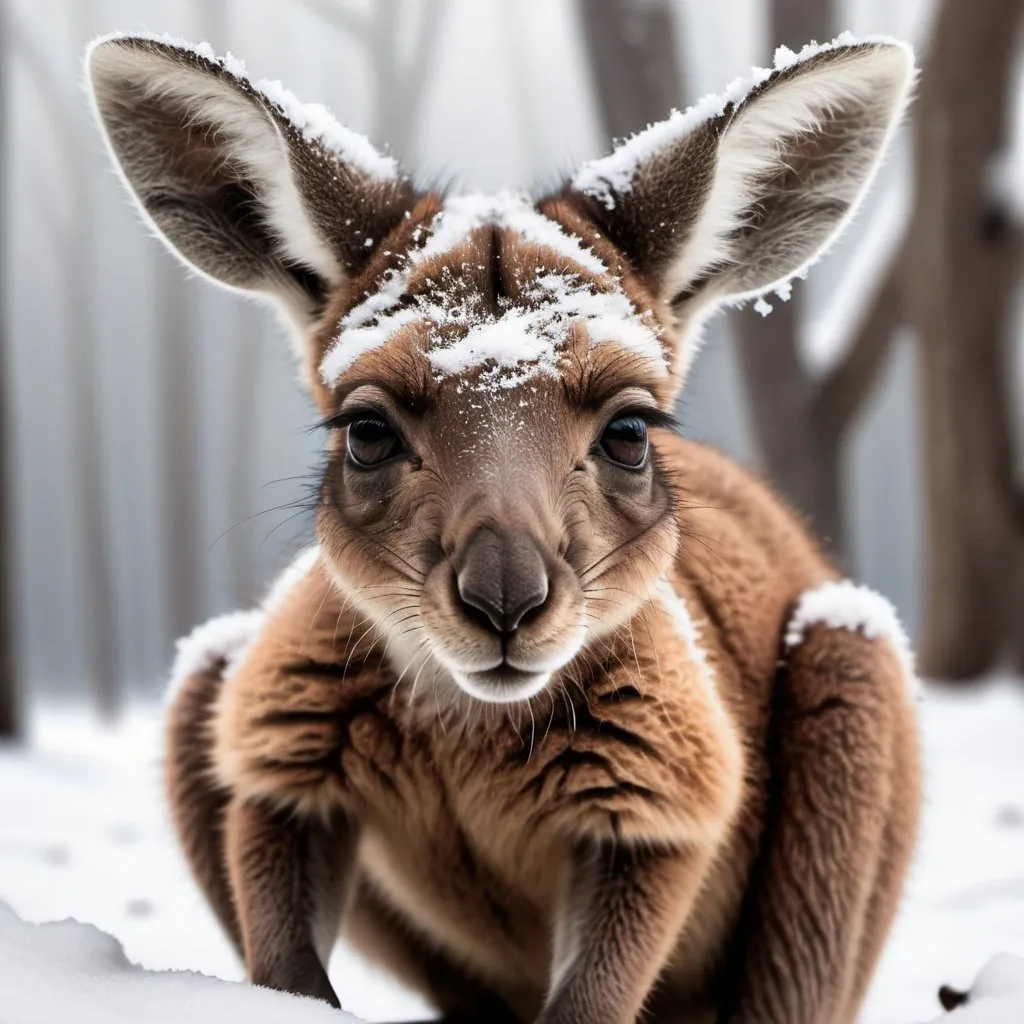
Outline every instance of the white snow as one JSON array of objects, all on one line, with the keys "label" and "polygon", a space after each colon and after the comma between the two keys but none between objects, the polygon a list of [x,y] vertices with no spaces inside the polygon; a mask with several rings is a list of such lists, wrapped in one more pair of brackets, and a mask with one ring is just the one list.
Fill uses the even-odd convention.
[{"label": "white snow", "polygon": [[849,580],[826,582],[804,593],[801,597],[786,630],[785,641],[788,650],[802,643],[808,628],[817,624],[823,624],[831,628],[858,631],[870,639],[885,638],[892,644],[910,689],[916,689],[916,677],[912,647],[894,606],[888,599],[866,586]]},{"label": "white snow", "polygon": [[0,1015],[5,1024],[48,1024],[74,1020],[75,1024],[279,1024],[284,1019],[301,1024],[355,1024],[356,1018],[336,1012],[321,1002],[221,980],[192,972],[151,972],[130,963],[119,941],[93,926],[70,920],[39,925],[25,923],[0,902]]},{"label": "white snow", "polygon": [[1019,1024],[1024,1018],[1024,959],[1004,953],[996,956],[986,964],[970,988],[969,1001],[943,1019],[953,1024]]},{"label": "white snow", "polygon": [[341,125],[326,107],[318,103],[303,103],[277,80],[262,79],[255,82],[248,76],[244,62],[229,52],[224,58],[218,57],[209,43],[204,41],[197,44],[166,34],[118,32],[101,36],[90,45],[89,53],[98,45],[110,40],[133,38],[154,41],[176,49],[191,52],[211,63],[223,68],[234,77],[244,81],[278,108],[282,113],[308,141],[318,142],[345,162],[368,176],[382,181],[393,180],[398,177],[398,165],[395,158],[379,153],[366,137]]},{"label": "white snow", "polygon": [[[415,269],[459,246],[474,229],[490,226],[511,230],[532,243],[561,256],[606,282],[610,280],[606,266],[580,239],[534,209],[528,195],[504,191],[494,195],[474,193],[449,198],[430,226],[430,234],[423,246],[410,252],[402,269],[391,273],[378,291],[367,297],[342,318],[338,339],[324,357],[320,369],[322,379],[330,386],[364,354],[380,347],[407,325],[423,318],[438,327],[454,324],[471,328],[468,335],[447,349],[432,344],[428,357],[440,374],[456,374],[491,361],[495,373],[490,383],[506,387],[523,381],[536,372],[556,373],[557,353],[571,320],[586,320],[592,345],[614,342],[649,359],[664,372],[668,372],[655,330],[641,319],[621,290],[599,291],[583,286],[565,274],[540,274],[532,298],[544,304],[528,309],[510,309],[498,318],[476,315],[461,302],[423,301],[415,309],[399,306]],[[532,366],[508,377],[500,372],[525,363]]]},{"label": "white snow", "polygon": [[[85,713],[51,707],[38,712],[28,749],[0,749],[0,896],[27,922],[75,917],[117,937],[129,959],[152,971],[189,970],[238,981],[243,972],[187,872],[167,824],[160,781],[160,710],[140,707],[115,731],[97,729]],[[1018,1024],[1023,1018],[1016,963],[1000,959],[980,980],[971,1005],[942,1018],[935,993],[942,983],[967,991],[981,968],[1000,950],[1024,956],[1024,701],[1020,680],[991,681],[976,692],[954,693],[930,686],[920,707],[926,767],[926,799],[922,840],[911,872],[904,904],[860,1020],[865,1024],[913,1024],[940,1019],[951,1024]],[[254,1024],[279,1011],[278,997],[187,977],[179,981],[138,973],[137,981],[126,979],[114,953],[91,933],[68,929],[59,951],[31,935],[32,929],[0,923],[0,1018],[6,1024],[52,1024],[162,1020],[154,1003],[180,1009],[189,998],[209,1007],[209,1020],[233,1021],[235,1006],[248,1024]],[[426,1016],[426,1007],[341,946],[331,962],[330,974],[349,1011],[371,1020],[415,1020]],[[287,1007],[297,1021],[321,1011],[304,1003]],[[200,1007],[188,1002],[190,1012],[165,1019],[205,1021]],[[75,963],[97,963],[87,982],[81,969],[61,960],[65,950]],[[125,1002],[132,1001],[131,1016],[119,1016]]]},{"label": "white snow", "polygon": [[188,635],[178,640],[176,644],[176,656],[171,670],[167,697],[172,701],[187,678],[195,674],[209,669],[223,659],[228,663],[227,674],[231,672],[231,665],[238,661],[264,623],[266,616],[259,608],[228,613],[211,619],[197,627]]}]

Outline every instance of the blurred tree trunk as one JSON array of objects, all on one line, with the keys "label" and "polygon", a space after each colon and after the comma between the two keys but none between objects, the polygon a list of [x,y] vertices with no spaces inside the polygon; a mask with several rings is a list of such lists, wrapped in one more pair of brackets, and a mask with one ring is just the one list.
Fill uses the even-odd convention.
[{"label": "blurred tree trunk", "polygon": [[[11,350],[7,335],[9,310],[6,305],[9,244],[6,211],[0,209],[0,740],[18,736],[17,683],[14,650],[13,599],[16,565],[13,556],[13,531],[10,444],[7,361]],[[11,94],[8,13],[6,0],[0,0],[0,203],[6,202],[8,194],[8,175],[7,146],[9,138],[9,115]]]},{"label": "blurred tree trunk", "polygon": [[[401,0],[375,0],[366,12],[357,10],[343,0],[304,0],[306,6],[336,28],[367,48],[373,77],[374,117],[372,135],[375,145],[385,145],[401,162],[409,159],[432,61],[435,57],[442,23],[446,13],[446,0],[425,0],[403,4]],[[418,19],[411,48],[405,54],[399,44],[399,24],[410,19]]]},{"label": "blurred tree trunk", "polygon": [[[764,470],[788,501],[809,518],[818,535],[827,540],[835,556],[846,555],[841,468],[844,437],[876,381],[897,323],[900,308],[898,287],[887,281],[871,299],[836,365],[822,378],[815,378],[801,363],[798,333],[804,310],[799,286],[788,303],[776,302],[774,312],[765,319],[749,308],[737,311],[732,318],[747,397]],[[605,134],[611,138],[622,137],[660,119],[685,100],[680,58],[675,46],[671,0],[577,0]],[[783,43],[797,49],[812,39],[829,39],[833,34],[833,9],[828,0],[774,0],[770,28],[773,45]]]},{"label": "blurred tree trunk", "polygon": [[1010,308],[1019,284],[1021,237],[1007,199],[993,187],[993,167],[1008,145],[1014,63],[1024,0],[944,0],[939,9],[915,115],[917,192],[905,273],[907,304],[919,336],[928,548],[921,664],[926,675],[965,680],[994,668],[1012,650],[1024,668],[1024,503],[1014,481],[1009,385],[1008,334]]},{"label": "blurred tree trunk", "polygon": [[[899,320],[901,306],[898,285],[886,280],[874,296],[866,297],[868,306],[837,364],[820,380],[801,364],[800,331],[805,319],[804,292],[798,284],[788,302],[775,302],[772,314],[763,319],[750,307],[735,311],[732,318],[756,439],[768,475],[786,498],[804,515],[835,558],[849,561],[843,482],[843,460],[847,435],[863,403],[874,387]],[[769,26],[771,46],[784,45],[798,51],[806,42],[831,39],[835,33],[835,4],[829,0],[773,0]]]},{"label": "blurred tree trunk", "polygon": [[[40,221],[50,232],[55,253],[54,263],[62,276],[58,283],[68,342],[68,429],[69,471],[80,543],[81,581],[78,612],[82,628],[84,676],[99,715],[106,720],[114,720],[121,709],[115,591],[110,551],[104,481],[105,464],[96,367],[97,345],[93,298],[94,239],[91,166],[81,158],[91,150],[89,120],[75,93],[65,95],[44,51],[21,22],[10,16],[6,34],[15,57],[23,63],[41,103],[47,108],[57,146],[63,147],[63,165],[67,170],[61,201],[63,220],[47,194],[36,198]],[[75,5],[77,37],[85,38],[91,23],[91,4],[83,0]]]},{"label": "blurred tree trunk", "polygon": [[577,7],[590,60],[590,66],[605,134],[612,140],[622,139],[665,117],[672,108],[685,106],[686,94],[681,59],[676,47],[674,4],[669,0],[578,0]]}]

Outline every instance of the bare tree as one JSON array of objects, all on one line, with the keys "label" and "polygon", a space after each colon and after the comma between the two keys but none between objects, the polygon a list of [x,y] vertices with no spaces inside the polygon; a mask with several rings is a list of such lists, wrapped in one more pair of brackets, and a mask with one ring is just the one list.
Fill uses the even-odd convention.
[{"label": "bare tree", "polygon": [[[9,739],[18,735],[17,682],[13,645],[14,633],[12,620],[14,603],[12,597],[16,568],[13,557],[13,518],[10,514],[11,499],[9,446],[10,432],[8,419],[6,358],[10,350],[7,337],[8,311],[4,302],[6,291],[0,287],[0,739]],[[9,79],[10,55],[9,13],[7,2],[0,2],[0,125],[0,198],[7,195],[7,145],[9,137],[8,115],[11,86]],[[7,280],[5,270],[9,249],[6,218],[0,217],[0,285]]]},{"label": "bare tree", "polygon": [[[399,159],[407,159],[418,121],[431,63],[436,51],[440,28],[446,12],[445,0],[427,0],[414,4],[403,4],[402,0],[374,0],[365,14],[338,0],[304,0],[307,6],[321,16],[337,30],[362,44],[367,50],[373,82],[374,110],[373,138],[376,142],[387,145]],[[408,53],[403,53],[399,41],[399,26],[418,16],[417,28]]]},{"label": "bare tree", "polygon": [[919,337],[928,549],[921,661],[925,673],[952,679],[969,679],[996,666],[1010,652],[1024,669],[1024,496],[1014,481],[1009,385],[1008,338],[1009,310],[1019,285],[1022,234],[1005,197],[993,188],[993,169],[1007,147],[1013,71],[1024,0],[943,0],[938,12],[917,103],[915,145],[917,189],[905,270],[907,311]]},{"label": "bare tree", "polygon": [[686,92],[681,61],[676,48],[674,5],[668,0],[607,0],[597,3],[580,0],[578,7],[605,134],[611,139],[623,138],[664,117],[670,109],[682,105]]},{"label": "bare tree", "polygon": [[[798,332],[804,312],[799,287],[788,303],[777,303],[772,315],[763,319],[751,309],[736,311],[731,322],[737,338],[744,383],[763,467],[788,500],[809,517],[818,533],[828,539],[835,554],[845,555],[841,462],[844,439],[860,407],[874,385],[894,331],[898,308],[897,288],[885,282],[843,346],[843,355],[824,377],[816,377],[800,360]],[[607,0],[598,4],[581,0],[578,6],[606,135],[622,137],[661,117],[684,99],[670,0]],[[798,48],[810,40],[832,38],[832,9],[828,0],[775,0],[771,10],[771,40]]]},{"label": "bare tree", "polygon": [[[113,720],[121,706],[115,596],[105,510],[103,449],[97,393],[95,320],[90,269],[94,266],[91,179],[81,160],[90,149],[84,133],[90,128],[76,93],[65,94],[37,41],[13,15],[7,23],[6,39],[29,75],[38,98],[45,105],[56,145],[63,148],[62,165],[68,169],[64,182],[65,215],[59,218],[49,197],[38,197],[40,222],[49,232],[56,257],[53,264],[63,276],[58,292],[63,296],[63,313],[72,329],[68,330],[69,421],[69,472],[81,540],[82,582],[79,604],[84,644],[84,672],[101,717]],[[75,11],[85,19],[89,5],[76,3]]]}]

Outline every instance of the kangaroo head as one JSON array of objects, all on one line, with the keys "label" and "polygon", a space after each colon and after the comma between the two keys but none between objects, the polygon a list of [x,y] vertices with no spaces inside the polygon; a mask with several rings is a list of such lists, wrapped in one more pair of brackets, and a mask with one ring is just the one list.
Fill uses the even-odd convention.
[{"label": "kangaroo head", "polygon": [[445,196],[415,188],[391,160],[334,121],[322,107],[302,104],[276,82],[250,82],[240,62],[169,40],[115,36],[92,45],[87,64],[98,116],[127,183],[160,235],[188,264],[222,284],[273,299],[292,327],[303,375],[329,427],[328,458],[320,492],[318,529],[325,557],[337,579],[371,621],[389,634],[389,653],[409,665],[433,659],[470,695],[486,701],[520,700],[543,689],[551,675],[629,620],[673,562],[682,504],[658,445],[706,318],[719,305],[786,286],[826,249],[859,203],[905,106],[913,72],[910,51],[896,42],[842,40],[795,55],[780,49],[773,67],[634,136],[609,156],[586,164],[558,193],[536,202],[517,194]]}]

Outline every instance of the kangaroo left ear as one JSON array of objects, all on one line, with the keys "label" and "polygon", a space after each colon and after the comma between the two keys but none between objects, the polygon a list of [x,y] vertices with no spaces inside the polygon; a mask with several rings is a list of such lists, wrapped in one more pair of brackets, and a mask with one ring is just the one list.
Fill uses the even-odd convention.
[{"label": "kangaroo left ear", "polygon": [[798,56],[780,47],[773,70],[756,72],[752,81],[734,83],[723,97],[709,97],[634,136],[608,156],[584,165],[571,181],[567,196],[622,250],[660,298],[679,314],[761,294],[807,268],[835,240],[863,197],[908,102],[914,75],[913,53],[907,45],[890,40],[857,42],[843,36],[831,44],[807,46]]}]

